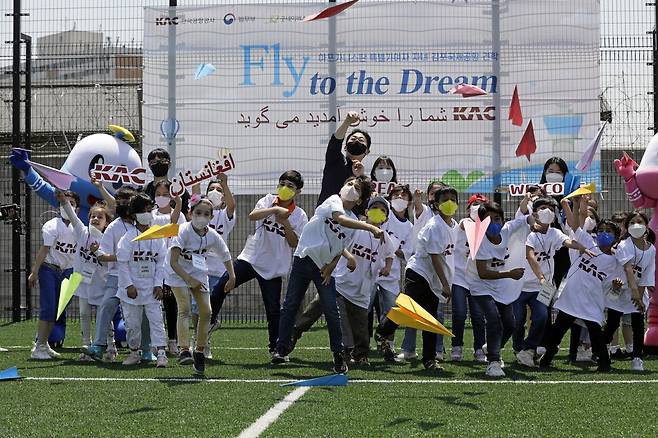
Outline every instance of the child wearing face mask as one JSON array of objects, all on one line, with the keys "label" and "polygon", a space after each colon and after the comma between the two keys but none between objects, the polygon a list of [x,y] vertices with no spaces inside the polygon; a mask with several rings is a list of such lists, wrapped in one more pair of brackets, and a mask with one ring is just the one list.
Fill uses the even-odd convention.
[{"label": "child wearing face mask", "polygon": [[480,220],[490,217],[490,223],[474,260],[469,257],[466,274],[470,291],[475,301],[484,314],[486,322],[487,353],[488,365],[485,374],[490,377],[505,377],[500,351],[514,331],[515,323],[512,303],[518,298],[521,292],[521,283],[517,281],[523,277],[525,268],[509,266],[509,254],[508,247],[510,240],[510,236],[523,227],[527,227],[531,216],[524,216],[505,223],[503,218],[504,213],[501,207],[495,202],[489,202],[481,204],[478,213]]},{"label": "child wearing face mask", "polygon": [[118,276],[118,287],[117,296],[120,300],[126,328],[127,339],[130,352],[122,365],[131,366],[141,363],[142,324],[146,318],[151,342],[157,354],[156,367],[161,368],[168,366],[168,361],[165,350],[166,341],[164,325],[160,301],[163,297],[164,262],[166,250],[166,239],[154,239],[143,241],[134,241],[134,239],[149,228],[153,222],[152,216],[153,202],[148,195],[141,193],[131,198],[129,206],[131,216],[135,218],[135,225],[129,225],[127,230],[118,242],[116,255]]},{"label": "child wearing face mask", "polygon": [[[389,276],[392,268],[394,255],[399,246],[399,240],[385,233],[383,242],[373,237],[370,232],[363,230],[357,230],[354,234],[351,244],[346,248],[332,276],[335,282],[335,287],[338,294],[337,299],[341,320],[343,339],[350,365],[368,365],[369,338],[368,312],[372,305],[373,291],[376,279]],[[387,201],[381,197],[370,198],[367,211],[367,223],[379,228],[387,221],[390,207]]]},{"label": "child wearing face mask", "polygon": [[[180,226],[178,236],[172,239],[165,265],[166,282],[172,287],[178,306],[178,337],[180,351],[179,364],[193,364],[194,373],[205,374],[205,361],[204,350],[207,345],[210,317],[210,299],[209,295],[207,253],[212,250],[218,255],[229,275],[224,291],[229,292],[235,286],[235,275],[228,247],[219,234],[209,226],[213,216],[213,204],[205,197],[191,203],[192,221]],[[189,321],[191,314],[191,295],[197,301],[199,316],[194,353],[190,353],[189,330]]]},{"label": "child wearing face mask", "polygon": [[[72,206],[67,200],[63,192],[57,190],[56,197],[64,209],[67,218],[72,218],[71,222],[76,240],[79,245],[74,264],[74,272],[80,273],[83,278],[75,293],[79,300],[81,332],[83,346],[91,346],[91,306],[99,306],[102,302],[106,268],[97,259],[96,252],[99,248],[103,232],[112,219],[110,211],[103,202],[96,203],[89,209],[89,225],[85,226],[77,216]],[[88,361],[92,358],[81,352],[80,361]]]},{"label": "child wearing face mask", "polygon": [[375,161],[372,168],[371,173],[371,178],[373,182],[378,182],[391,183],[389,182],[397,183],[397,174],[395,166],[391,158],[384,155],[380,155]]},{"label": "child wearing face mask", "polygon": [[[444,306],[446,300],[450,298],[454,273],[454,253],[458,224],[453,218],[458,208],[458,193],[453,187],[445,186],[437,190],[434,194],[433,202],[439,214],[431,218],[419,233],[416,251],[410,259],[405,272],[405,293],[432,315],[437,315],[439,306]],[[395,362],[399,360],[390,346],[389,337],[397,330],[398,325],[386,317],[375,333],[375,337],[386,361]],[[443,370],[436,358],[436,333],[422,331],[423,353],[422,361],[426,370]]]},{"label": "child wearing face mask", "polygon": [[[534,200],[532,206],[535,222],[526,240],[526,259],[533,276],[532,280],[524,282],[521,294],[513,304],[516,327],[514,333],[514,350],[518,352],[516,356],[519,363],[524,366],[531,367],[536,367],[534,360],[537,348],[542,340],[548,317],[548,307],[537,299],[540,291],[545,283],[552,284],[554,265],[553,258],[556,252],[563,246],[581,252],[587,252],[587,248],[578,242],[573,240],[556,228],[550,227],[555,219],[555,212],[557,208],[557,203],[553,198],[544,197]],[[531,327],[525,340],[526,307],[530,307],[531,315]]]},{"label": "child wearing face mask", "polygon": [[[289,273],[293,251],[297,244],[302,231],[308,220],[305,211],[295,204],[295,200],[305,184],[301,174],[293,169],[285,172],[278,178],[277,195],[268,194],[259,200],[249,215],[249,219],[255,223],[256,228],[254,234],[248,238],[244,248],[233,265],[236,277],[236,287],[255,279],[259,283],[267,318],[270,356],[274,353],[279,329],[281,294],[283,279]],[[225,285],[228,280],[228,274],[224,273],[216,284],[212,284],[211,303],[212,312],[210,332],[220,327],[217,318],[227,295],[224,290]]]},{"label": "child wearing face mask", "polygon": [[602,325],[605,318],[604,312],[606,300],[606,294],[610,289],[615,290],[621,287],[621,280],[613,279],[617,269],[618,261],[611,250],[619,237],[620,230],[616,223],[606,220],[598,224],[596,241],[579,227],[575,232],[577,241],[591,250],[584,253],[572,264],[567,275],[564,280],[566,283],[554,306],[558,311],[556,319],[547,336],[546,352],[541,358],[539,362],[540,367],[549,367],[563,337],[577,318],[582,320],[588,329],[593,352],[598,359],[598,372],[607,372],[611,370],[609,354],[606,347],[602,329]]},{"label": "child wearing face mask", "polygon": [[[147,159],[149,167],[154,177],[154,180],[148,183],[143,191],[155,201],[155,185],[161,181],[168,181],[168,173],[171,162],[169,152],[161,148],[156,148],[149,152]],[[189,209],[190,195],[186,189],[181,196],[181,211],[185,217]]]},{"label": "child wearing face mask", "polygon": [[607,320],[603,335],[605,343],[611,343],[614,334],[619,327],[622,315],[630,313],[632,331],[633,347],[630,353],[632,360],[631,369],[635,371],[643,371],[644,313],[649,303],[647,288],[655,286],[655,234],[648,228],[649,222],[647,217],[643,212],[636,211],[627,215],[624,221],[624,227],[627,231],[616,249],[615,256],[621,267],[619,275],[624,283],[618,294],[608,293],[606,298]]},{"label": "child wearing face mask", "polygon": [[385,233],[376,226],[359,221],[352,212],[353,208],[369,200],[371,193],[371,180],[366,177],[354,177],[346,180],[338,195],[331,196],[316,209],[315,213],[303,230],[296,249],[288,282],[288,288],[281,312],[276,350],[272,356],[272,364],[280,364],[286,362],[286,357],[292,349],[292,338],[296,314],[311,281],[317,288],[322,310],[326,319],[329,332],[331,348],[334,358],[333,364],[335,373],[346,373],[348,368],[344,358],[344,347],[342,341],[342,333],[336,299],[336,288],[331,276],[344,250],[353,238],[355,230],[366,230],[373,234],[374,238],[382,240]]},{"label": "child wearing face mask", "polygon": [[[223,173],[218,175],[217,180],[211,181],[208,185],[206,192],[206,196],[213,206],[213,216],[208,226],[216,231],[227,245],[229,236],[233,229],[236,222],[235,215],[236,203],[228,184],[228,179],[227,174]],[[208,267],[208,273],[209,291],[211,291],[216,287],[226,270],[220,256],[213,251],[209,251],[206,255]],[[192,314],[192,321],[195,334],[197,329],[199,317],[198,306],[193,296],[191,308]],[[213,359],[210,336],[204,353],[206,359]],[[193,337],[192,344],[194,344],[195,338]],[[211,323],[211,332],[213,331]]]},{"label": "child wearing face mask", "polygon": [[[31,352],[31,358],[37,360],[46,360],[59,358],[62,356],[50,347],[49,337],[56,322],[61,282],[69,276],[76,257],[77,243],[67,210],[62,205],[60,211],[61,215],[46,222],[42,228],[43,243],[36,256],[31,272],[28,277],[28,287],[35,288],[38,279],[40,307],[37,340]],[[77,214],[79,203],[79,196],[69,190],[58,195],[58,199],[73,203]],[[66,313],[64,311],[57,322],[65,328]]]}]

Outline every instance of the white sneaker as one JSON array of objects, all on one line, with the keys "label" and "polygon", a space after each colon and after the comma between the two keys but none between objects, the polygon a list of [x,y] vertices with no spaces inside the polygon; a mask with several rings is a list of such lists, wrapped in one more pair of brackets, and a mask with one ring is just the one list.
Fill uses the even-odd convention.
[{"label": "white sneaker", "polygon": [[461,361],[463,353],[462,352],[462,347],[458,346],[456,346],[451,348],[451,361]]},{"label": "white sneaker", "polygon": [[534,351],[532,350],[527,349],[519,352],[516,356],[518,363],[527,367],[531,367],[532,368],[536,367],[536,365],[534,361]]},{"label": "white sneaker", "polygon": [[53,358],[49,355],[47,346],[42,344],[37,344],[32,348],[30,358],[36,360],[49,360]]},{"label": "white sneaker", "polygon": [[156,364],[156,368],[164,368],[168,366],[168,359],[165,351],[163,350],[158,351],[158,352]]},{"label": "white sneaker", "polygon": [[118,353],[115,345],[113,344],[108,347],[103,355],[102,361],[108,363],[115,363],[118,355]]},{"label": "white sneaker", "polygon": [[631,368],[631,370],[636,371],[644,371],[643,360],[640,358],[637,357],[632,359]]},{"label": "white sneaker", "polygon": [[414,350],[414,352],[410,352],[405,350],[401,350],[401,353],[397,355],[397,358],[401,360],[411,360],[419,358],[417,354]]},{"label": "white sneaker", "polygon": [[90,362],[94,360],[88,355],[84,353],[80,353],[79,358],[79,362]]},{"label": "white sneaker", "polygon": [[174,339],[168,341],[168,349],[169,355],[173,357],[177,357],[179,353],[178,345],[176,340]]},{"label": "white sneaker", "polygon": [[501,366],[501,363],[497,361],[492,361],[488,366],[486,370],[486,375],[490,377],[503,377],[506,375],[505,374]]},{"label": "white sneaker", "polygon": [[536,352],[539,357],[543,356],[546,352],[546,348],[541,346],[539,346],[538,348],[537,346]]},{"label": "white sneaker", "polygon": [[138,349],[135,351],[130,351],[130,352],[128,356],[122,363],[122,364],[127,366],[136,365],[140,363],[141,361],[141,354]]},{"label": "white sneaker", "polygon": [[474,353],[474,357],[476,362],[481,363],[487,363],[487,359],[485,351],[482,349],[477,349]]},{"label": "white sneaker", "polygon": [[50,344],[45,344],[45,345],[47,348],[48,353],[51,358],[56,359],[61,358],[61,354],[52,349],[49,345]]},{"label": "white sneaker", "polygon": [[210,339],[209,339],[205,348],[204,349],[204,357],[207,359],[213,359],[213,355],[212,355]]}]

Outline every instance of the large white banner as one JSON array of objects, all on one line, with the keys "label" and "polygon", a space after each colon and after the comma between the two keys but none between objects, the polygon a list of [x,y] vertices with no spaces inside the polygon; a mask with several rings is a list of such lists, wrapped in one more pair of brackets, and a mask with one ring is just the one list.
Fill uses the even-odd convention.
[{"label": "large white banner", "polygon": [[[421,187],[430,179],[444,179],[464,191],[492,191],[495,173],[500,184],[536,182],[544,162],[554,154],[566,160],[572,170],[599,127],[598,81],[599,2],[595,0],[542,0],[500,1],[500,11],[493,11],[489,1],[450,2],[440,1],[359,2],[332,20],[302,22],[302,18],[327,7],[328,3],[239,5],[167,9],[146,8],[144,48],[144,157],[154,147],[169,147],[168,138],[175,136],[177,170],[200,170],[208,160],[215,160],[221,147],[231,149],[235,167],[229,175],[238,193],[261,193],[271,190],[282,170],[298,169],[307,181],[306,193],[319,191],[326,146],[332,132],[350,110],[359,111],[360,121],[354,127],[365,128],[372,136],[371,154],[365,161],[368,172],[376,156],[387,155],[393,159],[401,182]],[[516,156],[515,151],[531,119],[538,150],[529,158]],[[507,117],[514,87],[518,89],[524,125],[514,127]],[[461,82],[484,88],[488,95],[466,98],[448,91]],[[169,104],[174,98],[168,86],[168,72],[175,72],[175,120],[170,120]],[[600,168],[598,154],[586,179],[596,179]],[[175,64],[168,64],[168,51],[175,44]],[[501,148],[493,147],[497,138]]]}]

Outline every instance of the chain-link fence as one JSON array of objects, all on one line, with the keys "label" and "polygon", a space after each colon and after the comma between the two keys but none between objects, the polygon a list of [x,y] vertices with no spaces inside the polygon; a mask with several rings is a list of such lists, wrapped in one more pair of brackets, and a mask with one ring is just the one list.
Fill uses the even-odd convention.
[{"label": "chain-link fence", "polygon": [[[135,147],[141,154],[142,93],[144,6],[167,6],[168,0],[119,0],[106,4],[84,0],[23,0],[21,32],[30,36],[32,41],[31,78],[31,144],[33,161],[59,168],[78,139],[91,133],[104,132],[109,123],[125,126],[137,136]],[[655,7],[643,1],[631,0],[601,0],[600,71],[600,98],[602,119],[612,120],[604,132],[602,146],[602,216],[609,216],[613,211],[630,209],[622,185],[612,166],[612,160],[626,150],[639,162],[645,146],[653,134],[654,86],[652,63],[654,52]],[[0,114],[0,146],[6,157],[12,145],[12,2],[5,1],[0,6],[0,92],[2,110]],[[12,306],[12,286],[10,272],[13,258],[21,257],[23,278],[30,267],[22,254],[11,253],[11,224],[0,223],[0,266],[4,272],[0,279],[0,318],[10,318]],[[244,321],[265,319],[257,284],[253,282],[244,286],[227,301],[223,311],[224,317]],[[34,256],[41,244],[41,225],[55,214],[54,209],[33,195],[30,211],[23,211],[32,219],[29,228],[23,227],[23,238]],[[237,195],[237,224],[228,241],[232,254],[237,256],[253,226],[245,219],[259,197],[253,195]],[[0,174],[0,204],[10,203],[12,194],[11,167],[6,163]],[[38,308],[37,293],[25,294],[26,284],[22,281],[22,309]],[[304,195],[299,203],[309,214],[314,210],[316,195]],[[199,0],[178,0],[178,6],[197,6],[219,3]],[[514,200],[503,195],[507,213],[511,214]],[[21,69],[25,70],[25,56],[21,60]]]}]

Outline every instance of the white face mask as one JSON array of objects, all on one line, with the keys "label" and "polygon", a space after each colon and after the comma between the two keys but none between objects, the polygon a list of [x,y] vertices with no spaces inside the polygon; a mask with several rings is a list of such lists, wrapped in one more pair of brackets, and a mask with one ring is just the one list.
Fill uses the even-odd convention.
[{"label": "white face mask", "polygon": [[538,210],[537,216],[540,223],[545,225],[549,225],[553,222],[555,218],[555,214],[552,210],[548,209],[543,209],[539,211]]},{"label": "white face mask", "polygon": [[206,227],[210,222],[210,217],[199,215],[193,215],[192,219],[191,221],[194,228],[198,229],[202,229]]},{"label": "white face mask", "polygon": [[374,174],[377,181],[382,182],[389,182],[392,180],[393,176],[393,170],[389,168],[377,168],[379,169],[375,169]]},{"label": "white face mask", "polygon": [[391,201],[391,205],[394,210],[399,212],[403,212],[404,211],[408,208],[408,201],[405,200],[401,198],[396,198]]},{"label": "white face mask", "polygon": [[596,226],[596,221],[590,217],[587,217],[584,222],[583,226],[583,230],[587,232],[591,232]]},{"label": "white face mask", "polygon": [[646,226],[642,224],[636,224],[633,224],[628,227],[628,233],[634,238],[641,238],[646,232]]},{"label": "white face mask", "polygon": [[70,220],[66,211],[64,207],[65,206],[60,206],[60,215],[63,220]]},{"label": "white face mask", "polygon": [[135,215],[137,223],[144,226],[150,226],[152,222],[153,218],[153,217],[152,213],[148,212],[143,212],[145,213],[138,213]]},{"label": "white face mask", "polygon": [[171,198],[167,196],[155,196],[155,201],[158,207],[160,208],[164,208],[170,204]]},{"label": "white face mask", "polygon": [[551,172],[550,173],[546,173],[546,182],[550,183],[554,183],[563,182],[564,178],[564,177],[561,173]]},{"label": "white face mask", "polygon": [[340,196],[343,201],[351,202],[355,202],[359,200],[360,196],[358,192],[354,186],[348,186],[346,185],[341,188],[340,192]]},{"label": "white face mask", "polygon": [[469,214],[470,218],[474,221],[476,221],[478,217],[478,211],[480,206],[478,205],[472,205],[469,210]]},{"label": "white face mask", "polygon": [[212,190],[208,192],[207,197],[211,202],[215,208],[219,208],[223,201],[224,196],[221,192],[214,190]]},{"label": "white face mask", "polygon": [[102,239],[103,235],[102,231],[90,224],[88,227],[89,237],[93,240],[99,241]]}]

